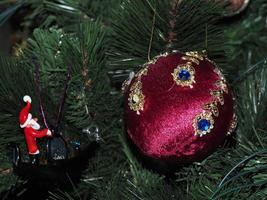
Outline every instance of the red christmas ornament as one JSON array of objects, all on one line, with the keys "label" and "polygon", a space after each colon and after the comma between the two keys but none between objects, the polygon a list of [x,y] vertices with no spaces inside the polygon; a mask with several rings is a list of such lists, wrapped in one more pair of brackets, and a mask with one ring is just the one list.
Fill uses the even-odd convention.
[{"label": "red christmas ornament", "polygon": [[188,52],[184,54],[176,52],[171,53],[158,56],[150,62],[145,64],[141,70],[126,84],[125,91],[125,120],[127,132],[130,138],[143,155],[160,161],[169,162],[181,165],[202,160],[215,151],[217,147],[223,143],[227,135],[232,133],[236,126],[236,117],[234,113],[234,101],[233,96],[224,77],[214,62],[196,52]]}]

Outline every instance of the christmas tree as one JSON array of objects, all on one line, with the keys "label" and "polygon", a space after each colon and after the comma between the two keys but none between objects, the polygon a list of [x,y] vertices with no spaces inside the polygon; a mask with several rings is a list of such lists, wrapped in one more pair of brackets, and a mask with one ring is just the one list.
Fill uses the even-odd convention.
[{"label": "christmas tree", "polygon": [[[0,62],[0,199],[104,199],[155,200],[186,199],[190,200],[209,199],[265,199],[267,195],[267,154],[266,127],[267,93],[266,89],[267,41],[266,32],[267,0],[252,0],[246,9],[234,16],[226,12],[229,8],[229,1],[203,0],[87,0],[50,0],[10,1],[0,1],[0,24],[3,30],[11,23],[16,32],[16,43],[12,48],[9,55],[2,53]],[[180,52],[205,51],[209,58],[218,64],[226,78],[236,98],[236,112],[238,119],[238,125],[233,135],[228,137],[220,147],[208,157],[201,161],[179,166],[174,173],[160,173],[142,163],[129,144],[124,123],[123,106],[125,102],[120,88],[131,72],[137,73],[141,66],[160,54],[175,50]],[[60,138],[64,136],[70,159],[80,157],[78,161],[74,160],[73,168],[68,166],[52,174],[54,168],[49,168],[49,173],[38,166],[20,169],[14,166],[17,151],[13,147],[20,147],[21,162],[29,163],[23,131],[19,125],[19,114],[25,103],[22,99],[26,94],[32,97],[31,113],[39,118],[41,126],[56,126]],[[45,154],[47,138],[39,141],[42,158],[48,158]],[[41,165],[50,166],[44,159],[40,159]],[[60,172],[65,176],[58,181]],[[42,173],[43,177],[31,177]]]}]

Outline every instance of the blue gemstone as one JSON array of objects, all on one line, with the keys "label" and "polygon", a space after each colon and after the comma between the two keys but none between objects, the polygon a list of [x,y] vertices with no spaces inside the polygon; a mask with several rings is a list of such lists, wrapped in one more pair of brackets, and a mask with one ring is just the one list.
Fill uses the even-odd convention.
[{"label": "blue gemstone", "polygon": [[198,129],[202,131],[208,131],[209,130],[211,125],[209,120],[205,119],[202,119],[198,121]]},{"label": "blue gemstone", "polygon": [[190,79],[191,75],[189,71],[185,69],[183,69],[179,72],[178,76],[180,80],[185,81],[191,80]]}]

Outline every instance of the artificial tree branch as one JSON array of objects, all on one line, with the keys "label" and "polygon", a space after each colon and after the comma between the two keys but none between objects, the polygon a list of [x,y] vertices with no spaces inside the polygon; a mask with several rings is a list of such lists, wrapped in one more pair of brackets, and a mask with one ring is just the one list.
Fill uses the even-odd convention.
[{"label": "artificial tree branch", "polygon": [[[84,78],[84,90],[88,90],[90,89],[92,85],[92,81],[89,76],[89,71],[87,67],[89,64],[89,58],[88,53],[84,50],[86,49],[82,48],[83,49],[82,53],[83,57],[83,64],[82,75]],[[93,114],[89,112],[88,103],[87,105],[86,103],[85,108],[86,113],[91,120],[93,119]]]},{"label": "artificial tree branch", "polygon": [[168,33],[167,44],[166,48],[167,52],[171,51],[172,49],[173,42],[177,41],[177,34],[175,30],[176,26],[176,21],[177,23],[176,17],[177,19],[179,5],[181,4],[182,0],[173,0],[171,3],[170,19],[169,22],[169,29]]},{"label": "artificial tree branch", "polygon": [[73,69],[73,65],[69,65],[68,70],[67,68],[66,78],[63,90],[61,97],[61,100],[60,101],[58,113],[56,125],[56,129],[58,129],[62,115],[63,110],[65,103],[67,95],[67,92],[69,87],[69,83],[71,79],[72,69]]}]

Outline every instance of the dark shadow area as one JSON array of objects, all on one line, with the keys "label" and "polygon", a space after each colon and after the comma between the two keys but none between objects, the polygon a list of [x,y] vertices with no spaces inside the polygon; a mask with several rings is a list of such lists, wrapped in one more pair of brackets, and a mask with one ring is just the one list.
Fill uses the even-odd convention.
[{"label": "dark shadow area", "polygon": [[27,182],[19,187],[13,187],[8,191],[6,191],[0,194],[0,199],[7,200],[5,199],[18,200],[26,200],[33,199],[43,200],[48,198],[50,192],[61,190],[68,192],[73,191],[75,185],[76,185],[81,181],[83,171],[86,169],[89,163],[89,159],[94,156],[96,148],[98,147],[98,143],[94,142],[86,148],[81,151],[78,155],[68,159],[47,164],[48,165],[33,165],[29,163],[22,162],[16,167],[14,167],[14,173]]}]

